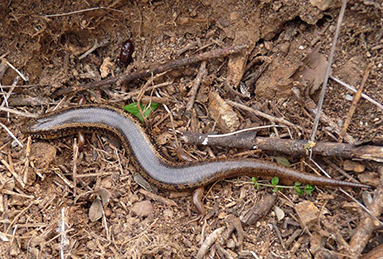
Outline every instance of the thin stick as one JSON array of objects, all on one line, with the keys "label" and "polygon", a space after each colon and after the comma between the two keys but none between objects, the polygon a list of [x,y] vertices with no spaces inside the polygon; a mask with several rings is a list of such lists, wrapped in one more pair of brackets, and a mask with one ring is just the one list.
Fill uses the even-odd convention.
[{"label": "thin stick", "polygon": [[369,74],[373,65],[369,64],[364,74],[360,87],[359,87],[357,92],[354,96],[350,109],[348,113],[341,132],[339,138],[338,142],[342,142],[343,138],[347,131],[347,129],[351,121],[353,115],[356,109],[357,104],[359,101],[366,82]]},{"label": "thin stick", "polygon": [[196,96],[197,93],[202,80],[207,74],[206,65],[206,61],[203,61],[200,66],[199,70],[192,87],[189,93],[190,97],[190,98],[186,106],[186,111],[190,111],[192,108],[193,107]]},{"label": "thin stick", "polygon": [[200,62],[201,61],[227,56],[232,54],[239,53],[243,49],[247,47],[247,45],[237,45],[231,47],[220,49],[214,50],[177,60],[173,60],[168,62],[164,64],[158,64],[149,69],[138,71],[131,73],[127,73],[100,81],[92,82],[88,84],[70,87],[64,89],[60,89],[53,93],[53,97],[86,90],[94,88],[98,88],[105,85],[116,83],[120,83],[127,82],[140,78],[140,79],[145,78],[167,71]]},{"label": "thin stick", "polygon": [[325,77],[323,82],[319,100],[318,105],[318,111],[315,118],[313,127],[312,132],[311,141],[315,141],[317,129],[318,127],[321,113],[326,89],[333,59],[336,47],[337,40],[339,35],[340,29],[344,14],[347,3],[347,0],[343,0],[342,5],[340,12],[333,42],[330,53],[328,63],[325,74]]},{"label": "thin stick", "polygon": [[108,40],[104,40],[100,42],[97,41],[97,39],[95,39],[95,42],[93,46],[79,57],[79,60],[82,60],[83,59],[91,53],[98,48],[102,47],[108,44]]},{"label": "thin stick", "polygon": [[6,60],[5,61],[9,67],[11,67],[24,81],[28,81],[29,80],[28,76],[25,76],[16,68]]},{"label": "thin stick", "polygon": [[0,121],[0,126],[4,128],[4,129],[17,143],[20,147],[23,147],[22,143],[18,140],[14,134],[7,128],[9,127],[7,127],[2,123]]},{"label": "thin stick", "polygon": [[2,111],[12,113],[23,117],[36,118],[38,117],[38,115],[30,113],[23,112],[19,111],[9,108],[4,107],[0,107],[0,111]]},{"label": "thin stick", "polygon": [[75,14],[86,12],[97,10],[104,9],[119,12],[123,13],[123,11],[117,9],[105,7],[91,7],[93,8],[84,9],[70,12],[57,14],[51,14],[40,16],[45,18],[50,17],[55,17],[66,16],[70,15]]},{"label": "thin stick", "polygon": [[[330,79],[334,80],[336,82],[345,87],[349,90],[355,93],[357,92],[357,89],[356,89],[352,86],[331,75],[330,74]],[[380,109],[383,110],[383,105],[373,99],[367,95],[363,93],[362,92],[361,97],[362,97],[368,101],[375,105]]]},{"label": "thin stick", "polygon": [[304,129],[299,126],[294,124],[282,118],[278,118],[267,114],[262,112],[248,107],[248,106],[238,103],[228,100],[227,99],[227,103],[237,108],[253,113],[258,116],[262,117],[269,120],[269,121],[286,125],[294,128],[298,128],[298,129],[302,130]]}]

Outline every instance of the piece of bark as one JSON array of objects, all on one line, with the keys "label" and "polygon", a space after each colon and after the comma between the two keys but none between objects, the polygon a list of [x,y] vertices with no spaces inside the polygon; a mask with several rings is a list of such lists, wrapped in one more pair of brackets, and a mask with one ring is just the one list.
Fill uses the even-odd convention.
[{"label": "piece of bark", "polygon": [[276,201],[277,196],[275,195],[267,195],[260,201],[256,203],[254,207],[243,216],[241,220],[242,223],[250,225],[254,224],[268,214],[274,205]]}]

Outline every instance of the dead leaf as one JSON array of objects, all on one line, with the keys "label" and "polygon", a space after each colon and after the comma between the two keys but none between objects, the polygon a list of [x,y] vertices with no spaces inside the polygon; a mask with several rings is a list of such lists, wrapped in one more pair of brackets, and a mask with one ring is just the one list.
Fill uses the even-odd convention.
[{"label": "dead leaf", "polygon": [[101,199],[102,203],[104,206],[108,203],[111,196],[110,192],[107,190],[103,188],[96,190],[95,193],[98,194]]},{"label": "dead leaf", "polygon": [[304,66],[299,68],[298,68],[297,72],[293,74],[292,78],[296,81],[300,82],[304,85],[310,86],[310,94],[313,94],[320,87],[323,82],[328,62],[326,58],[323,54],[319,53],[319,47],[318,45],[303,61]]},{"label": "dead leaf", "polygon": [[94,222],[98,220],[102,217],[103,213],[103,206],[100,199],[98,198],[94,200],[89,210],[89,220],[90,218],[91,222]]}]

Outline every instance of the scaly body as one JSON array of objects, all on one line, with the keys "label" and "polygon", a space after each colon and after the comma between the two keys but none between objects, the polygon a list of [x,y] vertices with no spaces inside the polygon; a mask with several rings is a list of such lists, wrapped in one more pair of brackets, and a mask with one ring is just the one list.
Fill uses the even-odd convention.
[{"label": "scaly body", "polygon": [[118,137],[130,156],[131,160],[138,171],[148,182],[161,189],[182,191],[199,188],[221,179],[228,178],[232,178],[240,175],[274,177],[286,178],[297,182],[328,186],[370,187],[366,185],[332,179],[308,174],[283,167],[276,164],[254,159],[242,159],[214,160],[179,163],[173,163],[166,160],[157,152],[149,137],[137,121],[128,114],[112,107],[88,105],[76,108],[69,108],[53,113],[47,114],[33,121],[25,128],[25,132],[39,138],[49,139],[61,137],[79,132],[94,132],[111,133]]}]

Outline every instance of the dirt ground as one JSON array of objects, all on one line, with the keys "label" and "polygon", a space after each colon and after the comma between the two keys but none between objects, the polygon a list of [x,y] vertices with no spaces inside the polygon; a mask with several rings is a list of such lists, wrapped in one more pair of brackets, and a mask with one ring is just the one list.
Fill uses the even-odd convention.
[{"label": "dirt ground", "polygon": [[[376,228],[357,242],[353,239],[367,214],[353,201],[337,189],[319,187],[310,195],[299,195],[291,189],[285,188],[274,194],[271,187],[254,188],[250,177],[220,181],[205,189],[203,200],[207,211],[204,219],[199,220],[189,193],[146,192],[127,156],[116,141],[103,134],[86,134],[83,148],[76,157],[73,151],[79,137],[73,136],[51,140],[29,139],[21,130],[29,120],[25,114],[37,114],[83,103],[110,105],[120,108],[135,101],[142,87],[157,86],[156,91],[146,91],[140,100],[144,103],[151,99],[162,104],[148,117],[146,126],[164,157],[170,161],[191,160],[205,160],[216,157],[257,158],[289,164],[294,168],[312,173],[321,171],[306,157],[263,150],[250,150],[192,145],[184,142],[179,132],[224,133],[246,128],[279,124],[250,111],[229,105],[231,101],[289,122],[288,129],[271,127],[260,130],[257,136],[287,139],[310,140],[315,115],[311,112],[308,100],[318,103],[321,82],[334,37],[341,1],[269,1],[204,0],[200,1],[123,1],[119,0],[69,1],[3,0],[0,4],[0,54],[2,58],[0,98],[3,106],[13,110],[0,110],[0,120],[24,146],[19,145],[4,128],[0,127],[0,258],[141,258],[194,258],[203,254],[204,247],[209,246],[202,258],[355,258],[376,248],[382,243],[381,231]],[[370,70],[363,92],[378,103],[383,104],[383,5],[379,0],[365,1],[348,1],[332,66],[332,75],[351,86],[359,87],[366,70]],[[197,62],[153,76],[65,94],[56,94],[60,90],[144,70],[167,62],[234,45],[246,46],[239,54],[211,59],[205,63]],[[316,140],[338,143],[339,132],[347,118],[354,94],[330,78],[322,110],[333,124],[320,122]],[[344,142],[383,145],[383,109],[361,97],[357,103]],[[369,185],[377,186],[379,182],[379,163],[365,159],[353,161],[339,157],[316,156],[315,160],[336,179],[347,179],[339,171]],[[128,38],[134,45],[133,62],[126,67],[118,63],[121,46]],[[250,224],[243,223],[246,215],[258,205],[268,207],[261,218]],[[364,203],[373,198],[374,190],[347,189],[351,196]],[[192,90],[199,76],[202,78],[190,110],[186,106],[193,96]],[[12,65],[29,80],[23,80],[5,61]],[[364,244],[357,249],[355,243]],[[100,199],[110,199],[103,204]],[[269,206],[264,201],[271,198]]]}]

